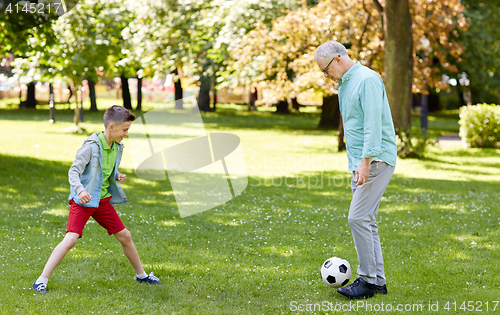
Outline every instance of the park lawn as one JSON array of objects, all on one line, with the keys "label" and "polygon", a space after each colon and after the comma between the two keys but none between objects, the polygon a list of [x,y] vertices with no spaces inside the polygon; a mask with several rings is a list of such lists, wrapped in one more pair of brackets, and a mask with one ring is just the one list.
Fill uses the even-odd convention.
[{"label": "park lawn", "polygon": [[[285,115],[239,111],[237,106],[221,106],[221,111],[203,115],[207,130],[213,132],[231,132],[241,137],[250,183],[241,195],[217,208],[185,218],[180,218],[169,182],[149,181],[136,178],[126,146],[121,171],[129,176],[123,186],[130,204],[115,207],[132,234],[147,273],[153,271],[165,285],[160,287],[135,284],[133,271],[116,240],[91,219],[86,227],[83,237],[69,253],[50,278],[47,295],[34,294],[30,286],[39,275],[53,248],[64,236],[69,207],[67,173],[76,152],[88,134],[102,130],[102,112],[85,114],[85,135],[67,135],[63,130],[71,125],[72,112],[62,110],[57,113],[57,124],[48,124],[48,110],[0,110],[0,257],[0,314],[248,314],[289,314],[301,309],[316,308],[315,314],[334,313],[335,307],[349,307],[349,301],[321,282],[320,265],[331,256],[343,257],[349,261],[356,277],[357,258],[347,220],[351,192],[345,152],[337,153],[335,132],[316,130],[319,115],[310,113]],[[500,217],[498,189],[500,185],[500,150],[450,148],[446,152],[434,146],[422,160],[399,160],[394,176],[382,200],[378,218],[386,267],[388,294],[361,301],[366,304],[350,314],[374,314],[369,308],[386,306],[409,308],[420,314],[428,312],[429,304],[438,305],[441,314],[463,313],[462,302],[473,301],[474,308],[492,311],[499,299]],[[439,114],[430,126],[439,131]]]}]

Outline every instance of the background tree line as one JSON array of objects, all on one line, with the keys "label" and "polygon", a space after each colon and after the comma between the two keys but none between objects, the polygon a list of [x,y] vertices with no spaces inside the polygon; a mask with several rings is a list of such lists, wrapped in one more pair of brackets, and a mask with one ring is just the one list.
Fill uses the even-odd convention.
[{"label": "background tree line", "polygon": [[[155,0],[138,3],[130,0],[84,0],[61,17],[32,28],[15,33],[8,28],[9,22],[7,15],[0,16],[0,55],[13,54],[16,75],[44,81],[63,80],[78,87],[86,79],[89,83],[92,110],[97,110],[93,85],[101,78],[121,77],[124,107],[132,109],[127,79],[148,77],[170,74],[174,77],[176,100],[182,99],[181,75],[195,78],[199,87],[198,105],[202,111],[215,111],[215,104],[210,103],[209,92],[217,87],[232,87],[243,84],[258,84],[272,92],[267,96],[277,101],[277,111],[287,113],[290,105],[298,107],[297,94],[312,90],[323,95],[322,115],[319,128],[337,128],[339,119],[336,86],[326,83],[313,58],[316,47],[328,40],[336,40],[344,44],[353,58],[377,71],[384,79],[396,129],[407,132],[411,125],[412,94],[417,93],[438,93],[447,87],[450,79],[458,81],[459,95],[471,95],[472,102],[498,102],[500,75],[500,30],[496,14],[500,8],[498,0],[473,1],[469,0],[384,0],[325,0],[321,1],[261,0],[210,0]],[[28,97],[25,106],[36,107],[33,83],[28,85]],[[136,109],[141,110],[140,88]]]}]

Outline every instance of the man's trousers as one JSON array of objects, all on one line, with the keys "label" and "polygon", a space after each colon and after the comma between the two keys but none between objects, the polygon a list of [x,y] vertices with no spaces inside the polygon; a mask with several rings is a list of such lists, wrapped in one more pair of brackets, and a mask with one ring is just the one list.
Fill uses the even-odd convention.
[{"label": "man's trousers", "polygon": [[367,182],[360,186],[356,187],[355,176],[354,172],[351,181],[351,185],[353,196],[350,206],[348,220],[358,256],[359,264],[357,272],[359,277],[369,283],[375,284],[380,286],[385,284],[386,280],[384,272],[384,264],[376,220],[381,199],[389,183],[395,168],[382,161],[372,161],[370,165],[369,178]]}]

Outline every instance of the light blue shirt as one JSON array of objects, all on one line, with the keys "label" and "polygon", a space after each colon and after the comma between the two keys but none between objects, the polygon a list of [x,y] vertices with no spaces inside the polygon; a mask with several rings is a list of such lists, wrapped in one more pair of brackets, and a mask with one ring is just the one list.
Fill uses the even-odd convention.
[{"label": "light blue shirt", "polygon": [[357,62],[342,77],[342,81],[339,85],[338,89],[339,93],[339,105],[342,116],[348,161],[348,165],[349,171],[355,171],[359,165],[362,158],[372,158],[372,160],[381,160],[392,166],[396,166],[397,152],[397,148],[395,138],[395,131],[388,101],[383,81],[377,73]]}]

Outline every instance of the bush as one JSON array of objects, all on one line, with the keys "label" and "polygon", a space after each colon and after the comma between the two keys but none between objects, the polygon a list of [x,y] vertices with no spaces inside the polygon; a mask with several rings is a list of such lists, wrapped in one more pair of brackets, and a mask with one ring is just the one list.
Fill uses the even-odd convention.
[{"label": "bush", "polygon": [[432,139],[427,135],[423,135],[420,130],[416,130],[413,134],[402,132],[396,136],[397,152],[398,157],[403,158],[417,158],[424,157],[426,150],[429,145],[433,145],[437,142],[433,139]]},{"label": "bush", "polygon": [[465,141],[469,147],[484,148],[500,148],[500,106],[496,105],[479,104],[477,105],[462,106],[460,110],[460,118],[459,122],[460,126],[460,135]]}]

